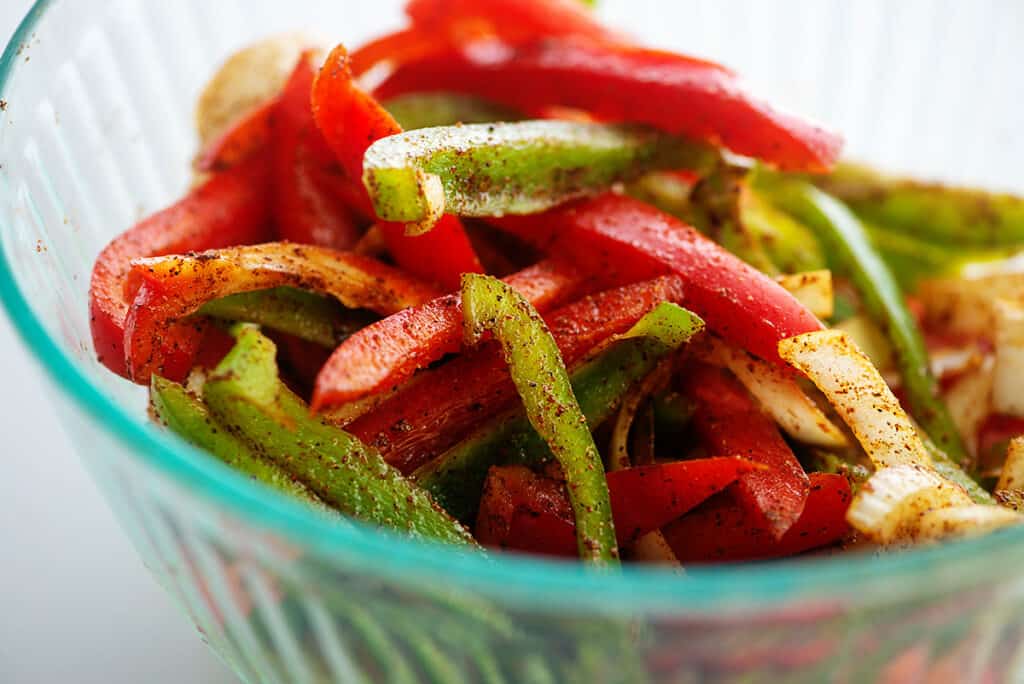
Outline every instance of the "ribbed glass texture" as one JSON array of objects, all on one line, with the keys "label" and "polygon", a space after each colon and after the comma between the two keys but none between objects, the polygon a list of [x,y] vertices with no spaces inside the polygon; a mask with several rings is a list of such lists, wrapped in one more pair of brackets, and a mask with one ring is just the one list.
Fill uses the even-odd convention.
[{"label": "ribbed glass texture", "polygon": [[[143,391],[103,371],[93,359],[85,296],[92,259],[111,237],[186,189],[195,145],[190,110],[205,77],[229,51],[270,32],[298,29],[353,43],[400,22],[400,7],[394,0],[294,0],[274,3],[239,0],[53,0],[38,3],[0,62],[0,294],[15,327],[36,353],[73,441],[150,569],[218,653],[248,682],[578,682],[803,681],[908,681],[927,671],[937,681],[1015,681],[1024,675],[1018,651],[1024,612],[1024,530],[879,558],[855,555],[728,568],[691,569],[684,576],[632,567],[619,573],[597,573],[569,564],[514,558],[491,560],[412,542],[362,527],[340,528],[240,477],[145,423]],[[1024,138],[1015,131],[1024,111],[1023,47],[1018,38],[1024,6],[1011,2],[806,2],[607,0],[601,11],[615,23],[660,45],[722,59],[790,108],[811,113],[847,133],[851,155],[904,171],[1024,191]]]}]

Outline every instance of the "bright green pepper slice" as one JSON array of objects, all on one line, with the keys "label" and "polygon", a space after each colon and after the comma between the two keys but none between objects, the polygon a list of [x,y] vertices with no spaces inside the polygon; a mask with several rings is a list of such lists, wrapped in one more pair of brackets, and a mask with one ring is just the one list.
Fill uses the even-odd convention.
[{"label": "bright green pepper slice", "polygon": [[368,312],[348,310],[331,297],[290,287],[280,287],[227,296],[204,304],[197,313],[230,321],[248,322],[288,334],[327,348],[334,348],[356,331],[373,322],[377,317]]},{"label": "bright green pepper slice", "polygon": [[935,443],[957,464],[964,465],[968,454],[947,408],[938,395],[938,383],[930,370],[929,357],[918,327],[906,305],[900,287],[884,262],[872,246],[868,235],[858,219],[840,202],[814,187],[804,183],[786,184],[779,187],[774,197],[782,207],[813,228],[826,245],[838,271],[849,277],[861,295],[866,312],[876,321],[891,340],[912,413]]},{"label": "bright green pepper slice", "polygon": [[460,124],[485,123],[500,121],[516,121],[522,119],[522,115],[514,110],[476,97],[455,93],[438,92],[440,93],[411,93],[395,97],[382,104],[405,131],[434,127]]},{"label": "bright green pepper slice", "polygon": [[466,273],[463,277],[462,295],[467,343],[474,344],[488,331],[493,331],[501,345],[514,383],[523,401],[525,415],[562,467],[576,522],[578,546],[581,558],[594,562],[617,563],[618,552],[603,464],[584,415],[576,398],[557,345],[539,314],[518,292],[496,278]]},{"label": "bright green pepper slice", "polygon": [[[641,319],[625,337],[615,342],[599,355],[576,370],[571,377],[572,388],[590,429],[595,429],[612,415],[632,385],[650,373],[662,361],[704,326],[694,314],[671,303],[663,303]],[[475,516],[488,470],[492,465],[511,463],[535,464],[554,459],[550,449],[520,409],[491,422],[412,474],[412,478],[429,491],[440,504],[460,521],[468,522]]]},{"label": "bright green pepper slice", "polygon": [[154,375],[150,387],[150,403],[154,416],[172,431],[190,443],[205,450],[229,466],[259,482],[304,501],[321,510],[328,511],[329,507],[305,485],[291,476],[287,471],[258,455],[243,441],[235,436],[212,416],[206,406],[179,384]]},{"label": "bright green pepper slice", "polygon": [[404,531],[414,536],[462,544],[476,544],[470,534],[431,500],[430,496],[386,463],[378,453],[351,435],[311,415],[308,407],[279,380],[275,360],[276,349],[272,342],[252,326],[235,326],[236,345],[214,371],[204,386],[204,397],[213,414],[260,454],[285,468],[333,507],[363,521]]},{"label": "bright green pepper slice", "polygon": [[529,121],[514,123],[477,124],[420,129],[381,139],[372,145],[365,154],[363,179],[379,219],[406,223],[409,232],[425,232],[445,213],[469,216],[494,216],[537,213],[577,197],[599,193],[617,182],[632,179],[647,171],[660,168],[681,168],[701,170],[710,166],[718,156],[712,149],[677,136],[670,136],[642,128],[562,121]]}]

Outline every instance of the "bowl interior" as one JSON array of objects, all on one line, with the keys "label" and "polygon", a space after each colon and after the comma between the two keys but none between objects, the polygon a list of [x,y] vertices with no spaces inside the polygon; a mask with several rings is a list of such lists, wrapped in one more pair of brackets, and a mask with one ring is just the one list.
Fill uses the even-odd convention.
[{"label": "bowl interior", "polygon": [[[880,558],[854,556],[691,571],[685,579],[659,570],[631,568],[618,575],[598,575],[571,564],[513,558],[496,563],[362,528],[340,529],[238,476],[146,423],[143,391],[106,372],[96,363],[90,339],[85,295],[93,258],[110,238],[142,216],[170,202],[187,187],[194,144],[191,109],[206,76],[226,54],[261,35],[298,28],[352,44],[401,22],[399,1],[367,3],[297,0],[282,4],[232,0],[153,3],[142,0],[40,0],[0,60],[0,218],[0,293],[12,320],[56,384],[85,411],[119,437],[141,462],[168,474],[243,517],[355,564],[411,578],[428,572],[526,601],[658,609],[720,609],[725,602],[748,607],[801,597],[915,592],[921,573],[976,577],[994,570],[984,554],[1024,555],[1024,530],[1009,531],[994,537]],[[1023,52],[1013,33],[1024,11],[1017,3],[899,3],[792,2],[783,4],[605,0],[600,11],[612,22],[659,45],[719,59],[747,75],[757,89],[846,133],[851,156],[921,175],[1023,191],[1024,137],[1013,134],[1024,104],[1024,82],[1013,76]]]}]

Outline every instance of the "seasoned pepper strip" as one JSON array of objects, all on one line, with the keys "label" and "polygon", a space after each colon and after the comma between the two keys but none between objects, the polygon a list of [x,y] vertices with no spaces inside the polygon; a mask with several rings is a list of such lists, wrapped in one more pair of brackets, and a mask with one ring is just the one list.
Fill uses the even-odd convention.
[{"label": "seasoned pepper strip", "polygon": [[[651,372],[673,352],[703,328],[701,321],[691,313],[671,303],[662,303],[647,314],[620,339],[594,359],[576,370],[571,377],[572,388],[590,428],[594,429],[610,417],[631,387]],[[469,521],[475,514],[489,466],[512,462],[534,464],[554,458],[543,438],[535,431],[521,409],[484,426],[436,459],[416,470],[411,477],[430,492],[441,505],[459,520]]]},{"label": "seasoned pepper strip", "polygon": [[282,243],[269,243],[185,255],[179,255],[136,260],[128,277],[128,289],[137,292],[126,320],[124,346],[132,379],[147,384],[152,372],[177,381],[190,371],[198,341],[197,322],[191,316],[210,300],[230,295],[281,286],[290,286],[330,294],[350,309],[367,309],[387,315],[434,298],[439,294],[434,288],[373,259],[320,247]]},{"label": "seasoned pepper strip", "polygon": [[330,510],[323,500],[284,469],[256,454],[248,444],[234,435],[213,417],[203,402],[191,394],[181,385],[154,375],[150,387],[150,403],[154,416],[172,431],[190,443],[205,450],[226,464],[254,480],[304,501],[324,511]]},{"label": "seasoned pepper strip", "polygon": [[331,506],[358,519],[381,526],[405,531],[413,535],[458,544],[475,544],[469,533],[437,506],[424,491],[407,480],[385,463],[378,453],[351,435],[310,415],[308,408],[279,381],[275,361],[276,347],[254,327],[238,326],[235,331],[238,343],[215,370],[204,386],[204,397],[212,413],[233,432],[250,443],[257,452],[289,471]]},{"label": "seasoned pepper strip", "polygon": [[860,293],[867,313],[886,331],[896,353],[896,359],[911,412],[936,444],[958,464],[965,465],[968,457],[965,447],[947,408],[938,393],[938,384],[930,369],[929,357],[919,330],[905,302],[901,291],[891,272],[872,246],[864,228],[857,219],[843,204],[810,185],[800,184],[780,189],[774,196],[781,206],[815,229],[827,247],[838,269],[850,278]]},{"label": "seasoned pepper strip", "polygon": [[643,128],[563,121],[528,121],[516,123],[477,124],[423,129],[383,138],[368,148],[363,163],[363,181],[380,219],[404,223],[416,233],[431,229],[434,218],[446,212],[464,216],[494,216],[536,213],[581,196],[597,194],[617,182],[631,180],[648,171],[658,169],[688,169],[700,174],[710,169],[719,156],[712,148]]},{"label": "seasoned pepper strip", "polygon": [[601,120],[618,123],[640,123],[758,158],[787,170],[826,171],[834,164],[842,146],[841,138],[810,123],[778,111],[747,93],[734,73],[716,64],[670,53],[575,40],[534,39],[513,45],[471,43],[400,64],[375,92],[384,99],[406,93],[443,90],[478,96],[531,113],[556,104],[586,110]]},{"label": "seasoned pepper strip", "polygon": [[348,310],[331,297],[290,287],[279,287],[226,296],[206,303],[198,310],[197,314],[232,321],[254,323],[332,349],[356,332],[371,324],[374,319],[368,312]]},{"label": "seasoned pepper strip", "polygon": [[493,277],[468,274],[463,276],[462,294],[467,344],[476,344],[487,331],[492,331],[502,346],[506,361],[530,422],[547,443],[563,469],[576,522],[578,548],[582,559],[603,564],[616,564],[619,558],[603,463],[573,392],[558,346],[535,309],[512,288]]}]

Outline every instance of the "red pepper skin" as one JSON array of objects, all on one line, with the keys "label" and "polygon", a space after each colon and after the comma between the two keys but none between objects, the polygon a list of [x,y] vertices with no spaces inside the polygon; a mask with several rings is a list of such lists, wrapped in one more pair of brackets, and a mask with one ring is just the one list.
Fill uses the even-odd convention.
[{"label": "red pepper skin", "polygon": [[742,475],[733,490],[737,503],[750,512],[750,520],[757,528],[766,530],[778,540],[800,517],[807,499],[809,487],[808,476],[772,420],[766,416],[740,383],[720,369],[709,365],[697,363],[687,367],[683,375],[683,389],[696,400],[698,405],[691,420],[693,427],[710,455],[744,458],[768,467]]},{"label": "red pepper skin", "polygon": [[980,454],[986,454],[997,445],[1001,445],[1013,438],[1024,435],[1024,419],[1004,414],[993,413],[985,418],[978,430],[978,448]]},{"label": "red pepper skin", "polygon": [[[315,120],[324,137],[351,181],[359,184],[359,205],[365,210],[371,206],[362,184],[363,158],[367,148],[378,139],[401,133],[401,128],[389,113],[372,97],[358,88],[353,81],[349,57],[343,45],[333,50],[314,81],[312,92],[312,107]],[[462,272],[483,272],[480,263],[458,218],[446,216],[429,234],[415,237],[406,237],[404,225],[391,223],[378,224],[386,243],[397,264],[414,275],[437,283],[448,290],[458,289]],[[367,215],[374,215],[371,208]]]},{"label": "red pepper skin", "polygon": [[195,162],[196,170],[202,172],[220,172],[238,164],[265,150],[270,146],[273,135],[273,116],[279,102],[274,98],[257,107],[246,114],[200,152]]},{"label": "red pepper skin", "polygon": [[[338,405],[380,392],[403,383],[417,371],[447,354],[459,351],[462,347],[462,329],[463,315],[460,295],[450,294],[417,307],[407,309],[358,331],[338,347],[319,374],[313,400],[314,410]],[[525,296],[541,312],[566,301],[579,292],[583,280],[575,270],[561,262],[545,261],[508,276],[505,281]]]},{"label": "red pepper skin", "polygon": [[414,27],[388,34],[364,44],[352,52],[350,62],[353,75],[359,77],[378,64],[385,63],[396,65],[425,56],[437,51],[439,46],[439,37],[422,31]]},{"label": "red pepper skin", "polygon": [[[407,474],[452,445],[485,419],[514,404],[518,397],[500,350],[492,344],[469,352],[413,380],[410,385],[346,427],[347,431],[379,449],[386,460]],[[678,278],[668,277],[592,295],[544,316],[567,364],[571,366],[598,343],[613,335],[624,332],[655,306],[664,301],[682,302],[683,290]]]},{"label": "red pepper skin", "polygon": [[[521,465],[491,468],[483,494],[475,532],[478,541],[488,546],[559,556],[576,556],[575,524],[563,482],[537,475]],[[738,476],[751,470],[753,464],[736,458],[712,458],[645,466],[608,473],[607,478],[618,544],[628,546],[644,535],[669,523],[735,482]]]},{"label": "red pepper skin", "polygon": [[289,241],[340,249],[350,249],[359,239],[361,232],[349,210],[340,198],[337,186],[348,182],[326,144],[313,118],[310,97],[315,74],[311,61],[311,52],[303,55],[285,86],[274,111],[274,212],[281,237]]},{"label": "red pepper skin", "polygon": [[542,250],[571,257],[578,266],[599,275],[614,275],[623,283],[670,272],[681,276],[687,289],[686,306],[704,319],[709,329],[733,344],[788,368],[778,355],[777,347],[780,340],[800,334],[823,329],[819,320],[778,284],[691,227],[647,204],[624,196],[609,193],[599,197],[571,204],[535,216],[511,216],[491,221],[495,226],[518,236]]},{"label": "red pepper skin", "polygon": [[768,529],[759,527],[746,508],[737,504],[730,496],[731,490],[708,501],[705,505],[663,528],[666,539],[681,562],[690,563],[744,561],[785,557],[833,544],[844,538],[850,532],[845,517],[852,496],[848,480],[841,475],[814,473],[810,475],[810,490],[804,510],[800,517],[781,539],[776,540]]},{"label": "red pepper skin", "polygon": [[131,260],[136,258],[262,242],[271,238],[269,195],[269,166],[267,158],[261,155],[215,176],[173,205],[151,216],[113,240],[99,255],[94,265],[90,286],[90,320],[94,346],[99,360],[113,372],[126,377],[128,373],[124,348],[125,321],[133,293],[126,293],[125,288]]},{"label": "red pepper skin", "polygon": [[427,90],[451,91],[474,95],[527,112],[554,104],[585,110],[605,121],[641,123],[763,160],[785,170],[819,172],[830,170],[842,149],[842,138],[806,121],[776,110],[746,92],[735,74],[717,64],[663,52],[575,40],[546,38],[513,45],[492,42],[463,45],[401,64],[375,91],[382,100],[406,93]]},{"label": "red pepper skin", "polygon": [[207,301],[238,293],[283,286],[297,287],[330,294],[351,308],[365,308],[385,316],[435,298],[439,295],[434,288],[400,271],[370,258],[316,246],[287,243],[269,243],[263,245],[169,257],[163,259],[134,261],[126,280],[125,293],[136,293],[124,321],[124,350],[130,379],[146,384],[154,373],[175,381],[185,377],[192,366],[205,324],[202,319],[191,316]]}]

